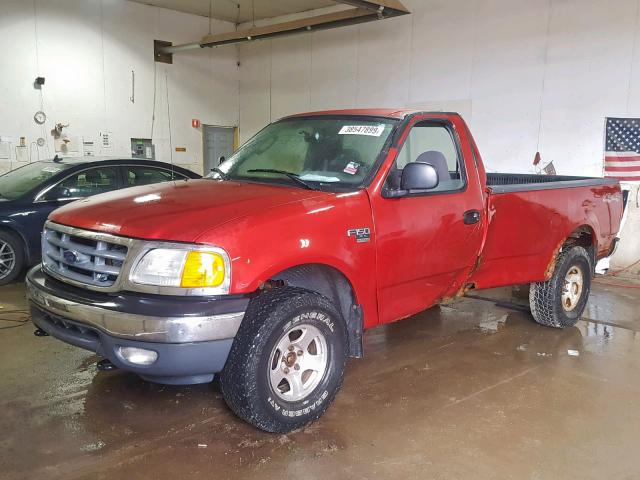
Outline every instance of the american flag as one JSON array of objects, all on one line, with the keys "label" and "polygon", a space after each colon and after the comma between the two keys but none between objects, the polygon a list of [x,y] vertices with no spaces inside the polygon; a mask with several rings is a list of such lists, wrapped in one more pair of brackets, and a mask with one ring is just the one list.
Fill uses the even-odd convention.
[{"label": "american flag", "polygon": [[607,118],[606,123],[606,136],[605,159],[604,173],[606,177],[613,177],[623,181],[640,181],[640,119],[634,118]]}]

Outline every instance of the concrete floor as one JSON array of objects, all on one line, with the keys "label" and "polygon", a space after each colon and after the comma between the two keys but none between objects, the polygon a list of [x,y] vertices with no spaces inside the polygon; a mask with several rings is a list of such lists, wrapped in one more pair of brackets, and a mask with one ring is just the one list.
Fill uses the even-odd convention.
[{"label": "concrete floor", "polygon": [[[26,315],[22,284],[0,288],[0,475],[3,479],[202,478],[302,478],[306,479],[383,478],[524,478],[533,479],[582,478],[640,478],[640,376],[640,290],[596,285],[584,321],[564,331],[537,326],[526,312],[484,300],[463,299],[450,306],[437,307],[404,321],[366,333],[366,359],[349,361],[344,386],[335,403],[320,421],[288,436],[260,433],[234,417],[227,409],[215,384],[186,387],[168,387],[146,383],[134,375],[121,372],[96,373],[94,355],[50,338],[36,338]],[[481,292],[483,297],[502,298],[503,291]]]}]

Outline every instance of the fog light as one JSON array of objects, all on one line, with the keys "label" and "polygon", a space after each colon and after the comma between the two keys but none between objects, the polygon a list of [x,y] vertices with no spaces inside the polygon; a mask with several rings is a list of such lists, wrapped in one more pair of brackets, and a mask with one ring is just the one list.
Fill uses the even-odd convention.
[{"label": "fog light", "polygon": [[118,354],[125,360],[131,363],[144,366],[153,364],[157,359],[158,355],[157,352],[150,350],[133,347],[118,347]]}]

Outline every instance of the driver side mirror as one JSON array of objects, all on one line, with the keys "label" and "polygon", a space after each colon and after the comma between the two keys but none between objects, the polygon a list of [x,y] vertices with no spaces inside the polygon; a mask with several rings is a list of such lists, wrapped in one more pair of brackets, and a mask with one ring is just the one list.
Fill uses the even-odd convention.
[{"label": "driver side mirror", "polygon": [[403,168],[400,181],[400,189],[386,190],[383,195],[387,198],[397,198],[405,196],[416,191],[430,190],[436,188],[439,183],[439,179],[437,171],[431,164],[420,162],[410,162]]},{"label": "driver side mirror", "polygon": [[419,162],[411,162],[406,165],[402,171],[401,184],[401,190],[429,190],[437,187],[439,183],[439,179],[436,169],[431,164]]},{"label": "driver side mirror", "polygon": [[218,165],[220,165],[226,160],[225,156],[220,156],[218,159]]}]

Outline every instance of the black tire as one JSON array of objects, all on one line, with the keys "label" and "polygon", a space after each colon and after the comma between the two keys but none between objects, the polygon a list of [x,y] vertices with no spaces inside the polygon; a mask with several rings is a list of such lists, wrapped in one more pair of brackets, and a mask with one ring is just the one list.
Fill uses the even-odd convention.
[{"label": "black tire", "polygon": [[[0,252],[5,252],[11,251],[13,254],[13,260],[10,264],[8,273],[4,269],[0,269],[0,285],[5,285],[14,281],[22,271],[25,263],[24,254],[24,246],[22,240],[17,235],[7,231],[0,230]],[[0,262],[4,254],[0,253]]]},{"label": "black tire", "polygon": [[[586,307],[590,291],[592,268],[590,257],[586,249],[577,246],[568,248],[564,247],[558,256],[552,277],[547,282],[532,283],[530,289],[529,300],[532,314],[537,323],[546,326],[558,328],[565,328],[575,325]],[[564,306],[562,296],[565,285],[565,278],[570,271],[574,271],[578,269],[582,275],[582,287],[577,300]]]},{"label": "black tire", "polygon": [[[341,387],[346,358],[347,336],[344,322],[333,304],[320,294],[299,288],[285,287],[276,287],[261,294],[250,302],[241,326],[236,336],[225,367],[220,376],[220,385],[225,401],[236,415],[258,428],[270,432],[286,433],[299,428],[319,418],[326,410]],[[297,326],[311,326],[324,337],[326,345],[326,366],[322,375],[317,374],[317,384],[306,396],[298,401],[287,401],[275,392],[270,375],[272,370],[279,367],[285,368],[285,355],[280,356],[276,347],[280,341],[292,338],[285,335]]]}]

